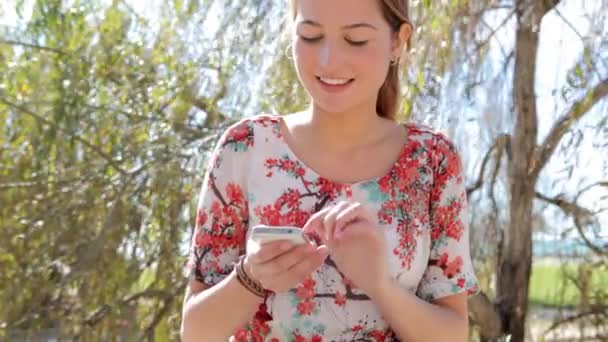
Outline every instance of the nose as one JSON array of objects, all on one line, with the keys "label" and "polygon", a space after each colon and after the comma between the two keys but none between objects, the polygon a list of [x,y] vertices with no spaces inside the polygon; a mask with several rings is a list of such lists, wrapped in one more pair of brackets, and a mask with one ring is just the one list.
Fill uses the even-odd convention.
[{"label": "nose", "polygon": [[338,62],[337,60],[339,56],[338,46],[328,41],[322,45],[320,50],[319,61],[320,65],[325,68],[330,67]]}]

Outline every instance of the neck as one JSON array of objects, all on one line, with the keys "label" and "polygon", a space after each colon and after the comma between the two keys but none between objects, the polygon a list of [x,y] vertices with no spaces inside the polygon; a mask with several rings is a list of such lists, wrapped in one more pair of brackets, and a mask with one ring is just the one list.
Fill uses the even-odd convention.
[{"label": "neck", "polygon": [[320,145],[325,146],[326,150],[338,152],[347,152],[353,149],[367,144],[376,139],[374,132],[382,131],[380,128],[384,120],[378,116],[374,110],[354,110],[342,113],[328,113],[313,105],[306,112],[311,126],[314,130],[314,138]]}]

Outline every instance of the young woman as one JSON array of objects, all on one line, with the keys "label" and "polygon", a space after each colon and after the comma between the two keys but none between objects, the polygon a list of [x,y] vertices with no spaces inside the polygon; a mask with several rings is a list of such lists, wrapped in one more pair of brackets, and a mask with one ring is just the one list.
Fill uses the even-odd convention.
[{"label": "young woman", "polygon": [[[446,137],[422,126],[397,123],[399,61],[413,31],[408,19],[407,0],[292,0],[293,28],[293,56],[298,75],[311,100],[308,110],[287,115],[262,115],[240,121],[224,133],[213,154],[202,189],[188,267],[192,275],[183,304],[182,339],[186,341],[384,341],[466,341],[468,334],[467,294],[475,293],[477,287],[469,254],[466,196],[460,159],[454,147]],[[266,244],[256,251],[245,248],[251,227],[259,224],[299,227],[319,238],[318,246],[279,241]]]}]

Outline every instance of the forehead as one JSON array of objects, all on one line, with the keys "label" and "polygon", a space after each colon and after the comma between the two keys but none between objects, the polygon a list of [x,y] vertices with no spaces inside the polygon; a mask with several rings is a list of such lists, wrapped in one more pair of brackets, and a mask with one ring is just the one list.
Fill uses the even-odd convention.
[{"label": "forehead", "polygon": [[379,2],[379,0],[298,0],[296,5],[297,15],[296,20],[306,19],[315,21],[324,26],[337,25],[339,26],[351,24],[354,22],[363,22],[381,24],[384,20]]}]

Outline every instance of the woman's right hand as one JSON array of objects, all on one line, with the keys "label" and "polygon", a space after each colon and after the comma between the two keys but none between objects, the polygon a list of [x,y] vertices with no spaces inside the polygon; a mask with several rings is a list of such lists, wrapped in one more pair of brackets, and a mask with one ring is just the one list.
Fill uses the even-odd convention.
[{"label": "woman's right hand", "polygon": [[312,244],[308,244],[295,245],[288,241],[272,241],[248,252],[244,262],[245,270],[250,277],[260,283],[266,290],[270,290],[276,292],[283,292],[288,290],[294,288],[314,271],[322,265],[328,254],[328,250],[326,246],[322,246],[316,247]]}]

